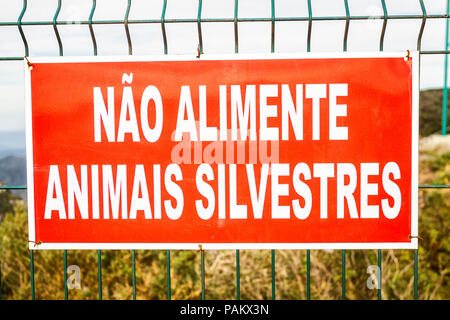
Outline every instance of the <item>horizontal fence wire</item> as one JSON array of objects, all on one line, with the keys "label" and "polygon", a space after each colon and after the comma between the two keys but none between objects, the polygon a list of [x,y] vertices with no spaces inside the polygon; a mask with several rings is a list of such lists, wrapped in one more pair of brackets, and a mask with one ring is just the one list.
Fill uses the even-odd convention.
[{"label": "horizontal fence wire", "polygon": [[[94,30],[92,25],[124,25],[129,54],[132,54],[132,43],[129,28],[129,24],[160,24],[162,32],[164,47],[164,53],[168,54],[167,35],[165,28],[165,24],[182,23],[196,23],[198,30],[198,45],[200,53],[203,53],[202,23],[221,23],[225,22],[234,23],[235,41],[235,52],[238,52],[238,23],[255,22],[272,22],[271,43],[272,52],[274,52],[275,26],[275,22],[308,22],[307,45],[309,51],[310,47],[312,26],[314,21],[346,21],[343,44],[344,51],[346,51],[349,28],[351,21],[372,20],[383,20],[379,44],[381,52],[383,50],[386,27],[389,20],[413,20],[421,19],[422,23],[417,39],[417,50],[422,54],[449,54],[450,50],[421,50],[421,44],[423,33],[427,19],[445,19],[449,18],[449,14],[427,14],[423,0],[418,0],[423,14],[389,15],[386,5],[385,0],[380,0],[383,10],[383,15],[351,15],[347,0],[343,0],[345,6],[346,16],[313,16],[312,9],[311,0],[306,0],[308,5],[308,16],[279,17],[275,16],[275,0],[271,0],[271,17],[267,17],[251,18],[238,16],[238,0],[235,0],[235,9],[233,18],[202,18],[202,0],[198,0],[198,13],[196,18],[169,19],[165,17],[167,8],[167,0],[163,0],[161,19],[129,19],[129,15],[132,5],[132,0],[127,0],[126,12],[123,19],[103,20],[92,20],[96,9],[96,0],[92,0],[92,5],[88,20],[69,21],[65,20],[58,20],[58,16],[61,10],[62,0],[58,0],[58,5],[52,20],[38,21],[21,21],[27,10],[28,4],[27,0],[23,0],[23,5],[22,10],[17,21],[8,21],[0,22],[0,27],[4,26],[6,27],[17,26],[24,45],[24,56],[29,56],[29,47],[23,30],[23,26],[53,26],[58,44],[60,55],[62,55],[63,49],[61,38],[57,29],[58,25],[88,25],[93,46],[94,55],[97,55],[97,43]],[[0,56],[0,60],[20,60],[24,57],[16,56]]]},{"label": "horizontal fence wire", "polygon": [[[308,7],[308,16],[294,17],[275,17],[275,0],[271,0],[271,16],[267,18],[246,18],[238,16],[238,0],[234,0],[234,18],[202,18],[203,0],[198,0],[197,18],[171,19],[166,18],[168,0],[163,0],[161,19],[128,19],[132,4],[132,0],[127,0],[126,10],[123,19],[109,20],[93,20],[96,7],[96,0],[92,0],[92,5],[88,20],[70,21],[58,20],[63,0],[58,0],[57,7],[52,20],[44,21],[22,21],[28,7],[28,0],[23,0],[23,5],[17,21],[0,22],[0,27],[6,27],[17,26],[24,48],[24,56],[0,56],[0,61],[20,61],[29,55],[29,46],[22,26],[52,26],[58,43],[59,55],[63,56],[63,43],[59,33],[58,26],[75,24],[80,25],[88,25],[93,48],[93,54],[97,57],[98,49],[93,25],[124,25],[129,56],[133,54],[133,49],[129,24],[160,24],[161,28],[164,54],[168,54],[169,50],[165,24],[182,23],[196,23],[198,35],[198,54],[203,53],[202,23],[231,22],[234,26],[235,53],[239,53],[239,23],[260,22],[271,22],[271,53],[275,52],[275,22],[308,22],[308,30],[305,38],[307,43],[307,51],[311,52],[311,39],[313,22],[326,21],[345,21],[345,27],[343,41],[343,51],[347,51],[348,33],[352,21],[371,20],[383,20],[379,42],[379,49],[383,52],[385,35],[388,21],[393,20],[407,20],[418,19],[423,20],[417,37],[417,50],[420,54],[429,55],[441,54],[446,55],[450,53],[446,40],[445,50],[422,50],[421,46],[423,34],[427,19],[446,19],[447,24],[446,37],[448,37],[448,20],[449,16],[448,5],[446,14],[428,14],[423,0],[418,0],[423,14],[389,15],[385,0],[380,0],[383,11],[383,15],[351,15],[347,0],[343,0],[345,8],[345,16],[312,16],[312,0],[306,0]],[[170,261],[171,251],[167,249],[166,254],[167,288],[167,299],[171,300],[171,274]],[[236,299],[240,300],[240,252],[236,249]],[[418,299],[418,250],[414,250],[414,299]],[[201,248],[201,298],[205,300],[205,253]],[[98,299],[102,300],[102,288],[101,251],[97,249],[98,275]],[[310,250],[306,250],[307,300],[311,299],[310,278]],[[34,265],[33,250],[30,250],[31,298],[35,300]],[[275,275],[275,250],[271,250],[272,299],[275,299],[275,290],[276,286]],[[346,268],[345,261],[346,251],[342,249],[342,274],[341,279],[342,299],[345,299],[345,274]],[[136,299],[135,251],[132,249],[132,277],[133,299]],[[65,299],[68,299],[67,276],[67,251],[64,249],[64,285]],[[379,271],[378,299],[381,300],[381,271],[382,251],[378,250],[377,254]],[[419,185],[419,189],[449,189],[450,185],[423,184]],[[5,186],[1,185],[0,190],[26,190],[28,186]],[[447,128],[446,119],[442,118],[442,128]],[[0,270],[0,300],[1,298],[1,268]],[[443,114],[446,114],[446,110],[443,106]],[[442,129],[442,135],[448,132]]]},{"label": "horizontal fence wire", "polygon": [[327,21],[365,20],[398,20],[421,19],[442,19],[449,18],[450,16],[446,14],[438,14],[422,15],[412,15],[362,16],[326,16],[320,17],[316,16],[306,17],[271,17],[249,18],[240,17],[234,18],[190,18],[166,19],[135,19],[95,20],[87,19],[89,20],[67,21],[60,20],[55,22],[52,20],[40,21],[4,22],[0,22],[0,26],[16,26],[20,25],[25,26],[54,25],[54,24],[61,25],[82,24],[80,25],[121,24],[143,24],[148,23],[152,24],[171,23],[203,23],[226,22],[290,22]]},{"label": "horizontal fence wire", "polygon": [[[450,54],[450,50],[447,51],[445,50],[426,51],[420,50],[419,53],[425,55],[441,55]],[[20,61],[25,59],[24,57],[18,56],[1,56],[0,59],[0,61]]]}]

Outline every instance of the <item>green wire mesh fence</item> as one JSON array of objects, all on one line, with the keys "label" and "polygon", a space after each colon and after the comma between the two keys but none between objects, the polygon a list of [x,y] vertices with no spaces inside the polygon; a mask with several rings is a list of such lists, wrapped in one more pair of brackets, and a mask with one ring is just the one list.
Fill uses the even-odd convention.
[{"label": "green wire mesh fence", "polygon": [[[198,37],[197,39],[198,53],[204,53],[202,25],[212,23],[229,23],[234,25],[234,52],[239,54],[239,23],[263,22],[270,23],[271,36],[270,41],[270,49],[272,53],[276,52],[275,41],[275,28],[277,22],[307,22],[307,33],[297,35],[304,38],[307,52],[311,51],[312,32],[315,22],[328,21],[341,21],[345,22],[344,36],[342,42],[342,50],[347,52],[349,31],[352,21],[382,21],[379,43],[379,50],[383,52],[388,21],[403,20],[420,20],[420,25],[415,48],[422,55],[445,55],[445,71],[447,71],[448,35],[449,1],[447,1],[447,14],[428,14],[423,0],[418,0],[422,14],[411,14],[407,15],[389,14],[385,0],[380,0],[383,14],[379,15],[352,15],[350,9],[348,0],[342,0],[345,10],[345,15],[339,16],[314,16],[312,8],[314,0],[303,0],[307,6],[308,16],[276,17],[275,12],[277,0],[270,0],[270,17],[262,18],[239,17],[239,0],[234,0],[234,16],[229,18],[206,18],[202,17],[203,0],[197,0],[197,16],[193,18],[166,18],[166,14],[169,0],[162,0],[162,10],[158,19],[129,19],[133,0],[126,0],[126,8],[123,19],[109,20],[93,20],[97,5],[97,0],[92,0],[88,20],[68,21],[58,20],[63,0],[57,0],[57,7],[52,20],[44,21],[22,21],[28,7],[28,0],[23,0],[22,9],[17,21],[0,22],[0,27],[17,27],[24,47],[24,56],[0,56],[0,61],[19,61],[29,56],[30,48],[23,27],[28,26],[52,26],[59,51],[59,56],[64,56],[63,42],[59,32],[58,26],[75,24],[88,26],[94,55],[98,55],[98,48],[94,25],[118,25],[124,27],[129,56],[133,54],[133,47],[129,25],[152,24],[160,25],[163,44],[163,53],[167,55],[170,51],[166,28],[167,24],[196,24]],[[445,50],[422,50],[422,39],[427,21],[435,19],[446,19]],[[447,134],[447,75],[445,75],[444,84],[444,100],[442,110],[442,135]],[[171,300],[171,250],[166,250],[166,261],[167,299]],[[311,288],[310,273],[311,267],[310,250],[306,250],[306,292],[307,300],[311,299]],[[272,249],[271,254],[272,299],[276,299],[276,251]],[[346,250],[342,250],[341,298],[346,299]],[[240,300],[240,253],[237,249],[235,253],[236,287],[236,299]],[[97,253],[98,269],[98,299],[102,300],[102,253],[99,249]],[[414,250],[414,299],[418,299],[418,250]],[[205,299],[205,251],[201,250],[201,299]],[[31,298],[35,300],[34,257],[32,249],[30,255],[31,291]],[[135,251],[132,249],[132,297],[136,300],[136,282]],[[65,300],[69,298],[67,283],[67,250],[64,250],[64,294]],[[449,189],[450,185],[419,185],[419,189]],[[0,186],[0,190],[25,190],[27,186]],[[377,256],[378,266],[381,280],[382,256],[382,250],[377,250]],[[377,297],[381,301],[381,285],[378,285]],[[1,287],[1,269],[0,271],[0,289]]]}]

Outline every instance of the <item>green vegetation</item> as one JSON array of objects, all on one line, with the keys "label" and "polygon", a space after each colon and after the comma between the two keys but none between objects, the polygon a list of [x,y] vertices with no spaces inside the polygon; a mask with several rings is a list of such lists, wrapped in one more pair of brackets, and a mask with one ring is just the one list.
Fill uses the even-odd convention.
[{"label": "green vegetation", "polygon": [[[13,212],[14,210],[14,204],[20,200],[19,196],[14,195],[8,190],[0,190],[0,222],[2,219],[4,214],[8,212]],[[2,185],[1,182],[0,185]]]},{"label": "green vegetation", "polygon": [[[421,237],[419,253],[419,299],[450,299],[449,275],[450,271],[449,255],[450,247],[450,194],[448,190],[427,190],[419,191],[419,233]],[[27,221],[26,210],[22,204],[8,197],[8,205],[1,206],[6,213],[0,225],[0,257],[2,277],[2,299],[30,299],[30,280]],[[382,261],[382,299],[413,299],[413,274],[414,250],[383,250]],[[271,299],[271,258],[269,250],[242,250],[240,256],[241,268],[241,299]],[[276,255],[276,299],[306,299],[306,250],[277,250]],[[136,283],[138,299],[167,299],[166,263],[166,251],[136,250]],[[341,251],[311,250],[311,299],[341,299]],[[235,251],[206,251],[206,299],[236,299]],[[201,299],[200,261],[200,251],[171,251],[171,277],[172,299]],[[131,251],[102,251],[103,299],[132,299]],[[35,279],[37,299],[64,299],[63,251],[35,251]],[[377,299],[377,290],[369,290],[366,284],[369,277],[367,266],[377,264],[377,250],[347,250],[346,295],[348,299]],[[68,265],[78,265],[81,270],[81,289],[69,290],[69,299],[98,299],[97,268],[97,251],[68,251]],[[420,184],[450,184],[450,153],[437,154],[430,152],[423,156],[420,165]]]}]

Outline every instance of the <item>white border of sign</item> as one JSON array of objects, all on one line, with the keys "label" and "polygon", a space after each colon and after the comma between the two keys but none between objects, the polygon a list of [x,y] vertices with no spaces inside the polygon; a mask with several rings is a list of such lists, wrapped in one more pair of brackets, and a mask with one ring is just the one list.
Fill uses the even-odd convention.
[{"label": "white border of sign", "polygon": [[418,249],[418,151],[419,89],[419,52],[411,50],[412,66],[412,139],[411,210],[411,233],[412,237],[410,242],[356,243],[46,243],[36,244],[35,233],[34,188],[32,134],[31,70],[28,66],[28,62],[32,63],[74,63],[81,62],[85,63],[112,62],[178,61],[219,60],[298,59],[362,58],[393,58],[406,57],[406,52],[356,52],[277,54],[239,54],[213,55],[203,54],[198,58],[193,55],[126,56],[94,56],[72,57],[34,57],[24,60],[25,78],[26,157],[27,167],[27,182],[29,237],[29,249],[87,249],[91,250],[104,249],[169,249],[196,250],[200,248],[207,250],[240,249]]}]

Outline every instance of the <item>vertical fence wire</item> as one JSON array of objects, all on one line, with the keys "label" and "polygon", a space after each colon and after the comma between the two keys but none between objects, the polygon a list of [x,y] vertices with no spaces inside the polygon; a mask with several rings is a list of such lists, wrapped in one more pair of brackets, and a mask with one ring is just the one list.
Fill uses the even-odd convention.
[{"label": "vertical fence wire", "polygon": [[[234,23],[233,21],[234,27],[234,31],[235,49],[235,53],[239,53],[238,36],[238,0],[235,0],[234,13]],[[236,256],[236,299],[240,301],[240,251],[237,249],[235,254]]]},{"label": "vertical fence wire", "polygon": [[236,299],[239,300],[240,300],[240,254],[239,250],[236,250]]},{"label": "vertical fence wire", "polygon": [[[343,47],[343,51],[346,52],[347,50],[347,42],[349,29],[350,19],[350,13],[349,9],[348,2],[347,0],[344,0],[345,9],[346,13],[346,21],[344,34]],[[346,262],[345,260],[346,250],[342,250],[342,299],[345,300],[345,282]]]},{"label": "vertical fence wire", "polygon": [[383,10],[383,22],[382,29],[380,37],[380,43],[379,47],[380,51],[383,51],[384,47],[384,41],[385,33],[387,25],[387,19],[388,15],[385,0],[381,0],[381,2]]},{"label": "vertical fence wire", "polygon": [[99,300],[102,300],[102,273],[101,256],[101,250],[97,250],[97,254],[98,270],[98,296]]},{"label": "vertical fence wire", "polygon": [[[271,53],[275,53],[275,4],[274,0],[271,0],[271,49]],[[271,250],[271,264],[272,286],[272,300],[276,300],[276,274],[275,267],[276,269],[275,260],[275,250]]]},{"label": "vertical fence wire", "polygon": [[307,1],[308,9],[308,24],[307,43],[307,52],[310,52],[311,50],[311,42],[312,24],[312,11],[311,0],[309,0]]},{"label": "vertical fence wire", "polygon": [[420,51],[421,49],[421,43],[425,26],[427,17],[427,13],[426,10],[423,0],[419,0],[422,12],[422,21],[418,37],[417,44],[417,50]]},{"label": "vertical fence wire", "polygon": [[93,45],[94,56],[97,56],[97,44],[93,28],[92,23],[93,16],[96,8],[96,0],[93,0],[92,5],[92,6],[88,21],[89,30],[90,32],[91,38]]},{"label": "vertical fence wire", "polygon": [[378,249],[378,273],[377,286],[378,284],[377,292],[377,296],[378,300],[381,300],[382,298],[381,294],[382,292],[382,250],[380,249]]},{"label": "vertical fence wire", "polygon": [[124,26],[126,34],[128,47],[128,51],[129,55],[132,55],[132,45],[131,38],[129,30],[128,23],[129,14],[131,6],[131,0],[128,0],[128,2],[124,20]]},{"label": "vertical fence wire", "polygon": [[415,249],[414,252],[414,300],[417,300],[418,298],[418,249]]},{"label": "vertical fence wire", "polygon": [[[170,265],[171,252],[170,250],[166,250],[166,266],[167,288],[167,299],[171,301],[171,263]],[[161,16],[161,27],[163,39],[164,54],[167,55],[168,53],[168,49],[166,32],[165,25],[165,17],[167,6],[167,0],[164,0],[163,5]]]},{"label": "vertical fence wire", "polygon": [[33,250],[30,250],[30,270],[31,294],[31,299],[34,300],[35,300],[35,285],[34,268],[34,254]]},{"label": "vertical fence wire", "polygon": [[27,0],[23,0],[23,7],[18,19],[17,24],[24,46],[25,56],[29,56],[29,49],[27,41],[25,35],[23,31],[22,24],[22,19],[26,11],[27,7]]},{"label": "vertical fence wire", "polygon": [[342,250],[342,300],[345,300],[346,298],[346,250]]},{"label": "vertical fence wire", "polygon": [[271,0],[271,52],[274,53],[275,49],[275,1],[273,0]]},{"label": "vertical fence wire", "polygon": [[[236,299],[240,301],[240,251],[237,249],[235,254],[236,256]],[[235,53],[239,53],[238,36],[238,0],[235,0],[234,13],[234,31],[235,49]]]},{"label": "vertical fence wire", "polygon": [[383,277],[382,268],[383,254],[381,250],[382,249],[378,249],[378,288],[378,300],[381,300],[381,289],[383,285]]},{"label": "vertical fence wire", "polygon": [[202,4],[202,0],[199,0],[198,5],[197,25],[198,33],[198,52],[199,54],[203,54],[203,44],[202,33],[201,22]]},{"label": "vertical fence wire", "polygon": [[55,14],[53,18],[53,27],[56,38],[58,43],[59,51],[59,55],[62,56],[63,54],[63,48],[61,39],[58,31],[57,24],[57,19],[61,9],[62,0],[58,0],[58,3],[57,8]]},{"label": "vertical fence wire", "polygon": [[205,300],[205,251],[201,248],[200,247],[201,257],[201,300]]},{"label": "vertical fence wire", "polygon": [[171,280],[170,261],[170,254],[171,254],[170,250],[166,250],[166,265],[167,283],[167,299],[170,300],[171,300]]},{"label": "vertical fence wire", "polygon": [[344,35],[343,46],[343,51],[347,51],[348,32],[349,31],[350,19],[350,13],[348,4],[348,0],[344,0],[345,9],[346,13],[346,19]]},{"label": "vertical fence wire", "polygon": [[239,49],[238,40],[238,0],[235,0],[234,15],[234,29],[235,47],[235,53],[238,53]]},{"label": "vertical fence wire", "polygon": [[[444,56],[444,84],[443,93],[442,116],[442,125],[441,134],[446,136],[447,132],[447,115],[448,93],[447,83],[448,73],[448,54],[446,53]],[[448,46],[449,22],[449,18],[446,18],[446,22],[445,43],[445,51],[447,52],[448,50]],[[447,16],[449,16],[450,10],[450,0],[447,0]]]},{"label": "vertical fence wire", "polygon": [[[383,22],[382,29],[380,37],[380,41],[379,50],[382,51],[384,50],[384,38],[385,32],[387,25],[387,8],[385,2],[385,0],[381,0],[381,2],[383,10]],[[378,269],[379,275],[378,282],[377,299],[381,301],[382,272],[381,266],[382,262],[381,257],[382,259],[382,250],[378,250]]]},{"label": "vertical fence wire", "polygon": [[[58,0],[57,8],[53,18],[53,28],[58,44],[59,52],[59,56],[63,56],[63,47],[62,43],[57,26],[57,19],[61,10],[62,2],[61,0]],[[68,301],[68,290],[67,277],[67,250],[63,250],[63,263],[64,271],[63,269],[64,279],[64,299]]]},{"label": "vertical fence wire", "polygon": [[308,249],[306,253],[307,255],[307,263],[306,261],[307,267],[307,300],[310,300],[311,298],[310,281],[310,250]]},{"label": "vertical fence wire", "polygon": [[63,252],[63,256],[64,274],[64,292],[65,300],[68,300],[68,292],[67,275],[67,250],[64,250]]},{"label": "vertical fence wire", "polygon": [[276,277],[275,268],[275,250],[271,250],[271,263],[272,269],[271,267],[272,283],[272,300],[274,300],[276,299],[275,284],[275,275]]},{"label": "vertical fence wire", "polygon": [[[18,19],[17,24],[23,43],[24,44],[25,56],[29,56],[29,49],[28,45],[22,26],[22,19],[26,11],[27,7],[27,0],[23,0],[23,7]],[[31,292],[31,299],[35,301],[34,272],[34,257],[33,250],[30,250],[30,270]]]},{"label": "vertical fence wire", "polygon": [[[128,54],[131,55],[133,54],[131,37],[129,31],[128,20],[131,7],[131,0],[128,0],[126,11],[124,19],[124,24],[126,35],[128,47]],[[131,250],[132,262],[132,294],[133,300],[136,300],[136,281],[135,250]]]},{"label": "vertical fence wire", "polygon": [[[311,0],[307,0],[308,10],[308,22],[307,43],[307,52],[311,52],[311,42],[312,22],[312,13]],[[307,259],[307,263],[306,261],[307,267],[307,300],[311,300],[311,293],[310,272],[310,255],[311,253],[309,249],[306,251]]]},{"label": "vertical fence wire", "polygon": [[166,36],[165,21],[165,17],[167,6],[167,0],[164,0],[163,5],[162,13],[161,18],[161,27],[163,40],[164,50],[164,54],[168,54],[167,35]]},{"label": "vertical fence wire", "polygon": [[133,250],[131,251],[132,257],[132,290],[133,300],[136,300],[136,279],[135,262],[135,250]]}]

